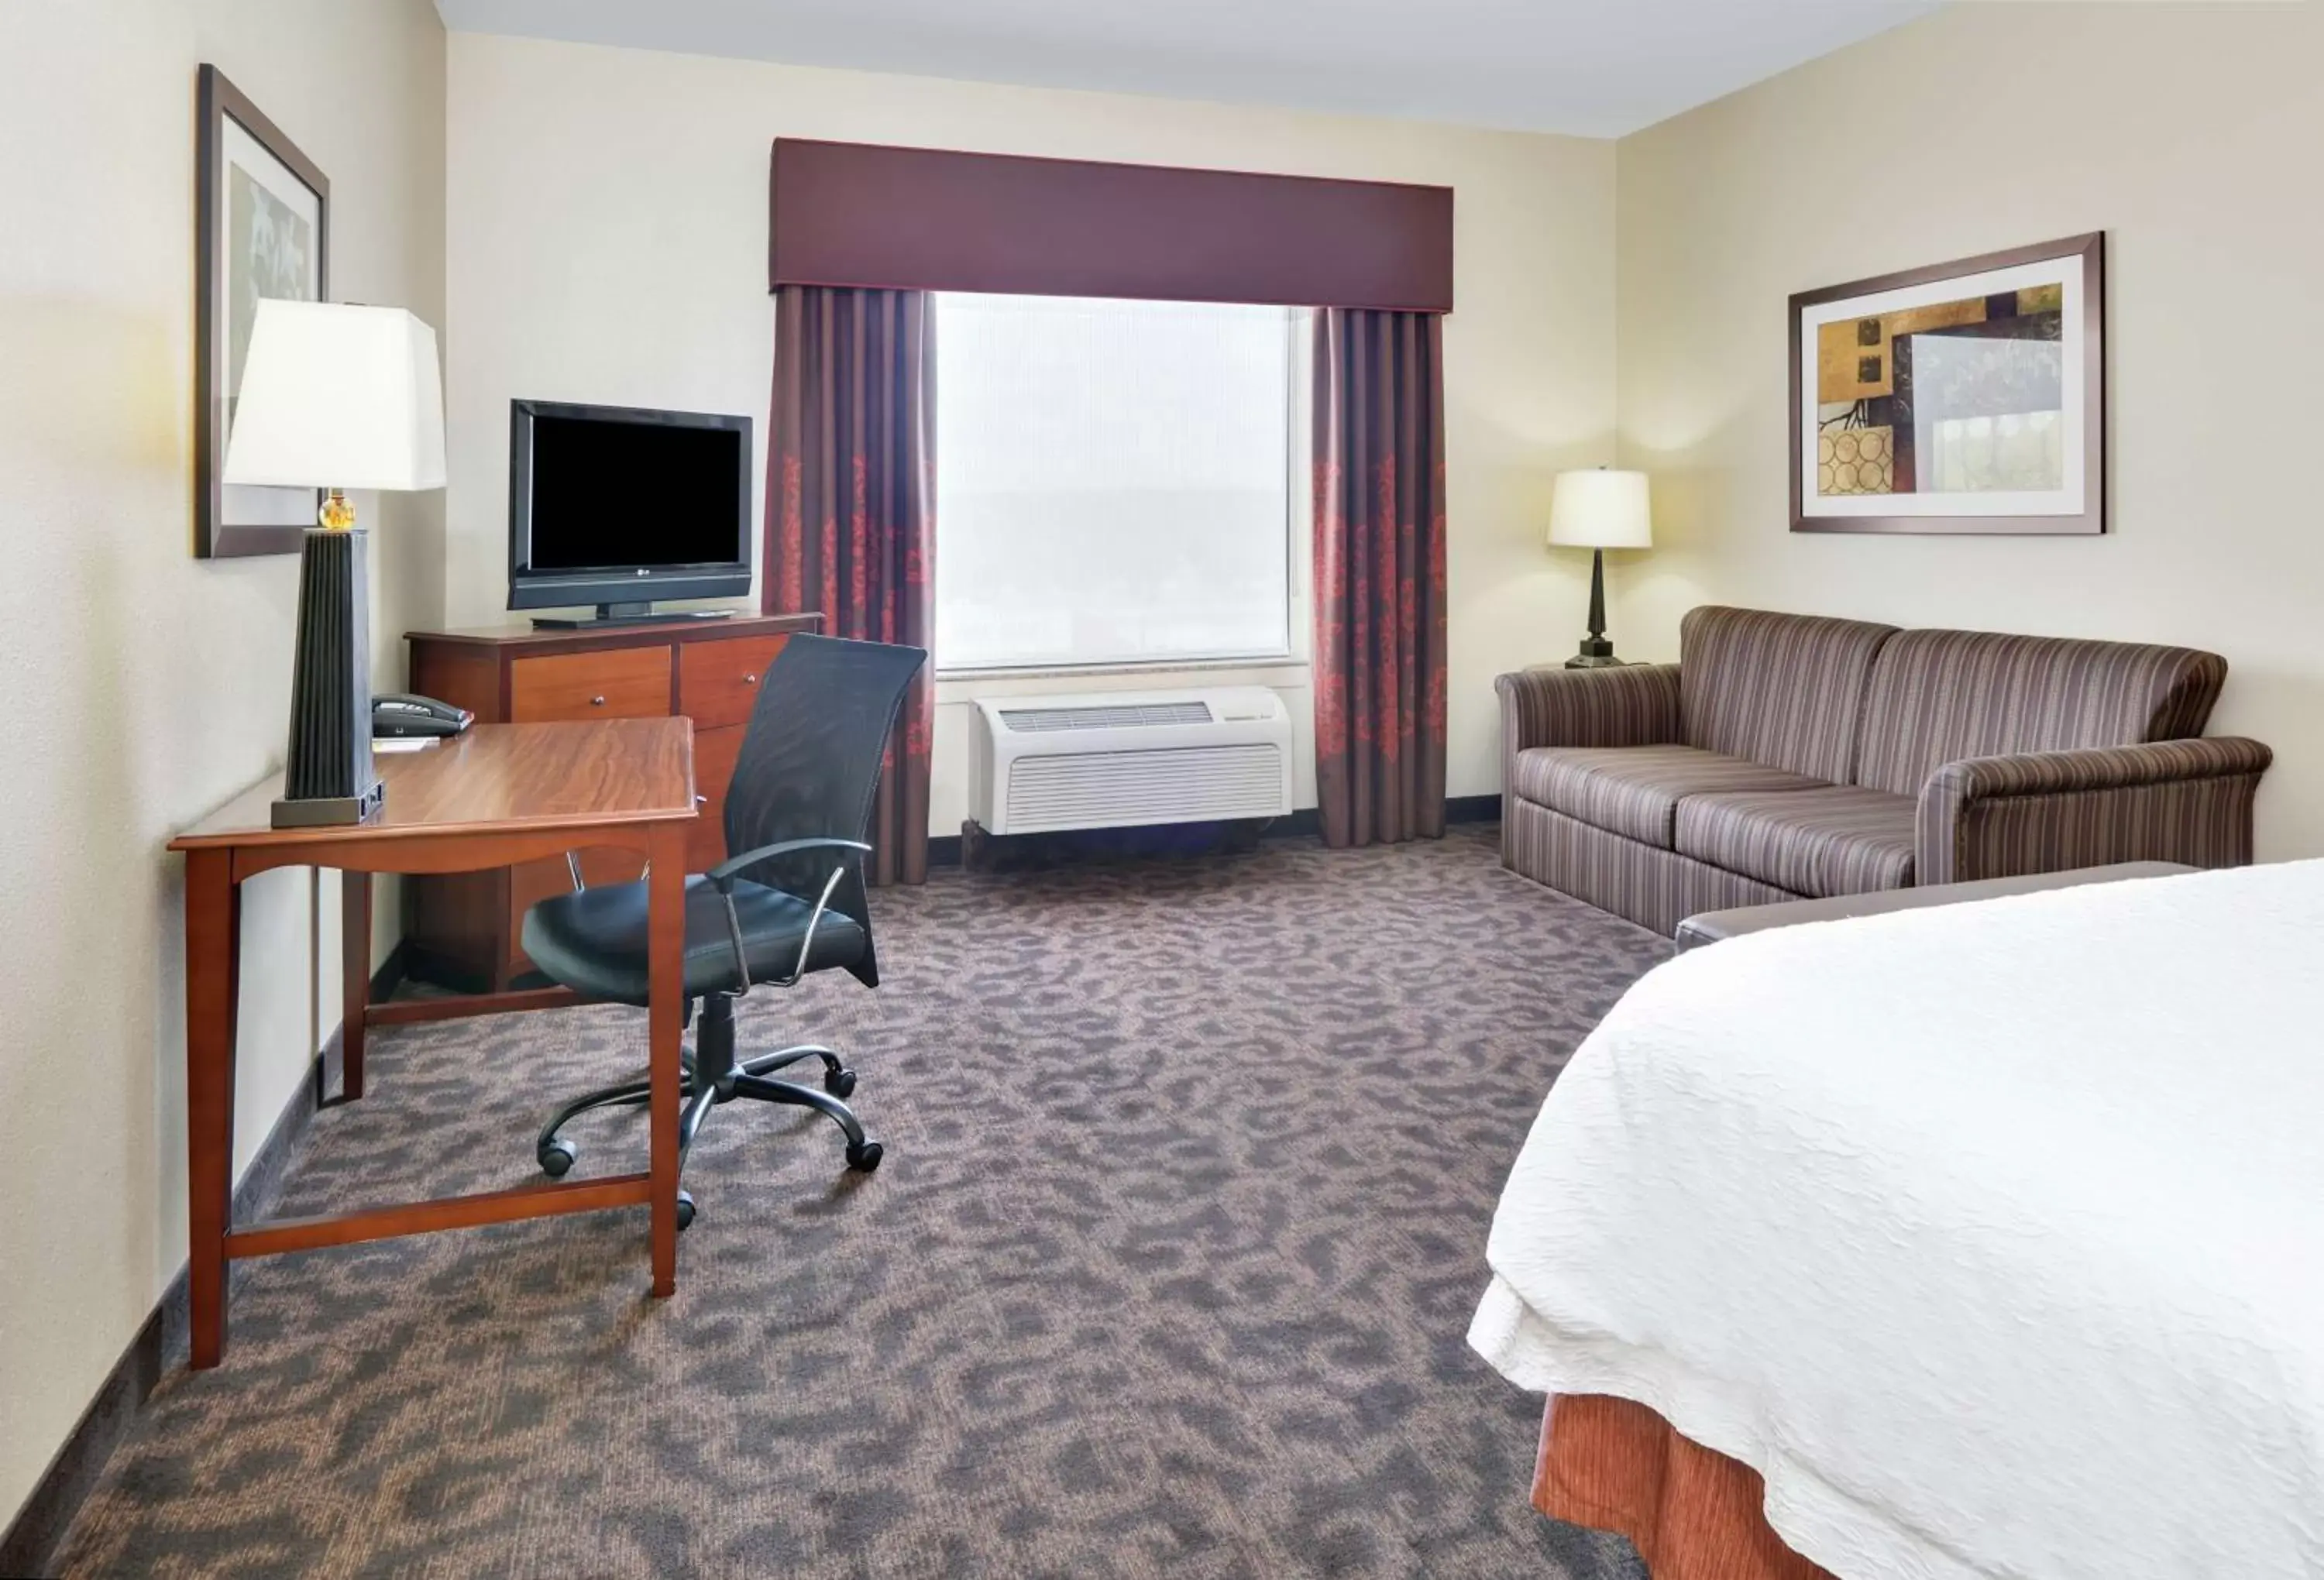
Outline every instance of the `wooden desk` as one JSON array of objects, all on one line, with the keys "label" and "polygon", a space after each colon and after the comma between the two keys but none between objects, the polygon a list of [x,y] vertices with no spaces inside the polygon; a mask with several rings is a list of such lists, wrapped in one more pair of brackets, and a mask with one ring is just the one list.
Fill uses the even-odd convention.
[{"label": "wooden desk", "polygon": [[[816,630],[821,617],[804,613],[546,631],[523,624],[461,631],[410,631],[410,689],[468,709],[484,723],[522,723],[627,717],[687,716],[694,724],[696,790],[703,813],[693,827],[688,868],[700,873],[725,859],[722,808],[762,675],[794,632]],[[487,872],[417,877],[407,888],[405,967],[410,976],[465,991],[504,990],[535,969],[520,946],[522,920],[531,904],[570,886],[566,863],[556,859]],[[584,859],[584,876],[592,886],[636,878],[637,860],[626,851],[601,851]]]},{"label": "wooden desk", "polygon": [[[691,724],[684,717],[478,726],[439,747],[377,759],[387,794],[383,809],[365,824],[288,829],[269,826],[281,776],[253,788],[169,845],[186,855],[186,947],[191,1366],[217,1365],[226,1340],[225,1272],[227,1260],[557,1214],[642,1204],[650,1206],[652,1294],[668,1297],[675,1289],[686,853],[696,808]],[[368,1006],[371,873],[452,873],[497,868],[596,846],[625,850],[650,862],[650,1144],[647,1172],[549,1184],[241,1227],[229,1224],[236,1014],[240,965],[240,884],[261,872],[290,864],[344,871],[346,1101],[362,1096],[364,1026],[581,1002],[564,989]],[[524,1156],[523,1136],[512,1136],[512,1156]]]}]

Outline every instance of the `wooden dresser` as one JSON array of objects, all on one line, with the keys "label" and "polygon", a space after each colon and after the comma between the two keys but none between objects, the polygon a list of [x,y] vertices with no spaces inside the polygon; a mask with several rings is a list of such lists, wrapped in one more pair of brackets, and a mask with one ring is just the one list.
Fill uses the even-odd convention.
[{"label": "wooden dresser", "polygon": [[[601,630],[549,630],[521,627],[463,631],[408,633],[410,690],[466,708],[482,722],[531,722],[566,720],[684,715],[694,722],[694,764],[700,817],[692,832],[687,867],[698,872],[724,859],[723,802],[764,670],[793,631],[817,629],[821,617],[809,614],[616,627]],[[532,902],[571,886],[565,862],[550,859],[489,872],[409,878],[406,903],[407,968],[414,977],[466,991],[501,991],[532,969],[519,942],[523,914]],[[640,876],[636,855],[610,850],[581,852],[583,874],[589,883],[628,881]]]}]

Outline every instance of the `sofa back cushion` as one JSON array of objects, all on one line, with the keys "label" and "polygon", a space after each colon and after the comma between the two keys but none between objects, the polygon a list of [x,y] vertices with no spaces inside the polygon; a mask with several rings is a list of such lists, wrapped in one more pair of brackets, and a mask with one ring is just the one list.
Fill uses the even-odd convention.
[{"label": "sofa back cushion", "polygon": [[1934,768],[1953,760],[2015,753],[2121,746],[2200,735],[2223,684],[2227,665],[2217,655],[2182,648],[1935,629],[1901,631],[1882,648],[1872,667],[1855,782],[1872,789],[1917,795]]},{"label": "sofa back cushion", "polygon": [[1690,611],[1682,622],[1681,709],[1684,744],[1831,782],[1847,783],[1853,768],[1860,712],[1873,657],[1896,628],[1854,620],[1708,606]]}]

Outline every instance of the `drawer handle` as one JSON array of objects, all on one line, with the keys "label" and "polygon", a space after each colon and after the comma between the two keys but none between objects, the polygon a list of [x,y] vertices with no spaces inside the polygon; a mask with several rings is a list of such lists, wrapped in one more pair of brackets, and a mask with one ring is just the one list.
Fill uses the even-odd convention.
[{"label": "drawer handle", "polygon": [[708,805],[708,797],[705,795],[697,794],[694,798],[696,805]]},{"label": "drawer handle", "polygon": [[758,676],[754,674],[746,674],[742,676],[745,685],[755,685]]},{"label": "drawer handle", "polygon": [[605,705],[606,699],[603,694],[591,696],[591,706],[601,707]]}]

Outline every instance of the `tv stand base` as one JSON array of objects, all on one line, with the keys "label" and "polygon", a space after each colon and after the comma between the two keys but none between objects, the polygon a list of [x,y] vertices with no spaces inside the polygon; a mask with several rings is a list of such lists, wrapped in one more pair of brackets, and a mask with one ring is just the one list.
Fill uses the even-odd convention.
[{"label": "tv stand base", "polygon": [[720,620],[731,618],[734,611],[728,610],[677,611],[656,612],[650,602],[600,603],[594,616],[562,616],[535,617],[530,623],[537,629],[581,629],[605,627]]}]

